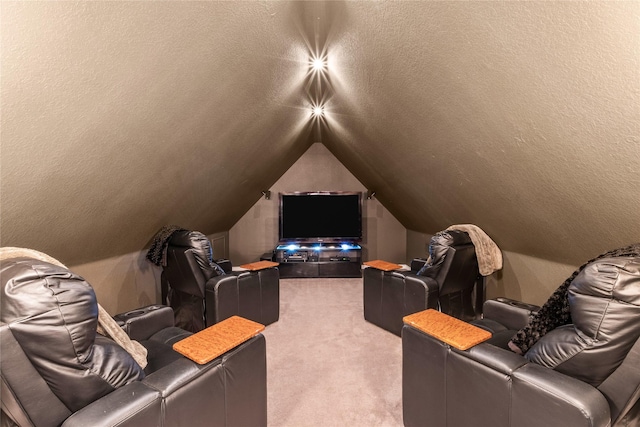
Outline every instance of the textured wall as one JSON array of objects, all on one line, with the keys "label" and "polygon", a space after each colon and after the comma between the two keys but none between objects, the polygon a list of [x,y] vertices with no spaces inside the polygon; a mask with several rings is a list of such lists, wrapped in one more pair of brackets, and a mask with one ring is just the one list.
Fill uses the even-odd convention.
[{"label": "textured wall", "polygon": [[[142,251],[160,226],[174,223],[209,234],[230,229],[314,142],[321,142],[408,229],[430,234],[456,223],[475,223],[488,232],[505,251],[576,265],[602,251],[640,239],[638,187],[640,183],[640,2],[54,2],[0,1],[2,97],[0,181],[2,245],[25,246],[46,252],[70,266]],[[325,49],[331,62],[321,91],[306,80],[308,50]],[[327,118],[321,130],[309,128],[308,96],[316,94],[327,101]]]},{"label": "textured wall", "polygon": [[262,186],[275,181],[309,147],[305,126],[309,119],[301,98],[307,66],[306,45],[286,11],[290,5],[236,2],[1,2],[2,52],[2,151],[1,155],[2,245],[33,247],[72,265],[134,252],[147,246],[155,232],[165,224],[177,224],[209,234],[227,230],[259,199]]},{"label": "textured wall", "polygon": [[640,240],[640,196],[640,36],[640,2],[384,2],[380,3],[346,2],[341,23],[331,28],[334,35],[329,51],[334,57],[332,110],[324,143],[367,187],[377,190],[381,202],[409,229],[430,234],[456,223],[475,223],[489,233],[504,250],[577,265],[606,250]]}]

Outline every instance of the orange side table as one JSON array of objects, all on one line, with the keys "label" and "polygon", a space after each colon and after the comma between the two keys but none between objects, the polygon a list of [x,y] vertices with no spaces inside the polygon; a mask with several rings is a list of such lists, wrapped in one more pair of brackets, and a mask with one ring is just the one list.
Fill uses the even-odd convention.
[{"label": "orange side table", "polygon": [[462,350],[466,350],[492,337],[491,333],[485,330],[433,309],[428,309],[423,311],[411,314],[403,318],[404,323],[424,332],[433,337],[450,345],[455,348]]},{"label": "orange side table", "polygon": [[280,264],[276,262],[266,261],[260,261],[258,262],[251,263],[240,265],[241,268],[252,271],[255,271],[264,269],[278,266]]},{"label": "orange side table", "polygon": [[246,341],[265,329],[264,325],[244,318],[239,316],[233,316],[224,320],[175,343],[172,348],[177,352],[194,361],[199,364],[205,364]]},{"label": "orange side table", "polygon": [[402,265],[397,264],[381,260],[375,260],[371,261],[367,261],[362,264],[384,271],[390,271],[397,270],[402,268]]}]

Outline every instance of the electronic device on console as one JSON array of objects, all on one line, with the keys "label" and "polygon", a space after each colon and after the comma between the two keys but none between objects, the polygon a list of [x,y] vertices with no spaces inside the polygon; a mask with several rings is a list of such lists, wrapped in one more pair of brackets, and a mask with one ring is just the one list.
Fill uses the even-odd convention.
[{"label": "electronic device on console", "polygon": [[309,258],[308,252],[304,251],[288,251],[288,250],[283,253],[282,258],[282,262],[306,262],[310,259]]}]

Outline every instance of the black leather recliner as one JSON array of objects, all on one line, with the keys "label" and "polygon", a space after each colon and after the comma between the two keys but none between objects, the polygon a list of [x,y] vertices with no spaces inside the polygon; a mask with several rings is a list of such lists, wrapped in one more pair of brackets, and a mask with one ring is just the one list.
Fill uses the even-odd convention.
[{"label": "black leather recliner", "polygon": [[490,340],[465,351],[458,350],[406,324],[402,330],[403,353],[403,421],[407,427],[433,425],[446,427],[479,426],[505,427],[570,426],[640,426],[640,340],[640,257],[600,258],[588,264],[569,285],[568,302],[573,323],[558,327],[546,333],[522,356],[502,347],[510,337],[527,324],[529,317],[538,308],[510,300],[487,301],[483,320],[471,322],[495,333]]},{"label": "black leather recliner", "polygon": [[168,290],[168,304],[175,310],[177,326],[195,332],[219,322],[234,315],[238,315],[265,325],[271,324],[279,319],[279,272],[277,267],[256,271],[232,271],[230,263],[226,259],[222,266],[214,262],[211,243],[201,232],[181,230],[172,234],[166,249],[166,260],[161,277],[162,288]]},{"label": "black leather recliner", "polygon": [[121,327],[148,350],[148,364],[144,370],[123,348],[110,339],[97,334],[98,308],[93,289],[83,278],[60,266],[28,258],[15,258],[2,261],[0,272],[2,289],[0,333],[1,345],[1,395],[3,423],[12,421],[20,426],[120,426],[145,427],[189,425],[228,426],[232,425],[265,426],[267,421],[266,350],[264,337],[260,334],[208,363],[199,365],[173,351],[170,345],[191,334],[173,326],[173,311],[169,307],[156,305],[115,316]]},{"label": "black leather recliner", "polygon": [[467,233],[455,230],[438,232],[431,240],[429,247],[430,259],[425,263],[414,260],[411,271],[384,271],[369,267],[364,269],[363,278],[364,316],[366,320],[399,336],[402,329],[404,316],[430,308],[436,309],[458,318],[468,320],[476,317],[476,309],[474,299],[474,292],[481,292],[477,297],[484,300],[484,291],[476,257],[475,248]]}]

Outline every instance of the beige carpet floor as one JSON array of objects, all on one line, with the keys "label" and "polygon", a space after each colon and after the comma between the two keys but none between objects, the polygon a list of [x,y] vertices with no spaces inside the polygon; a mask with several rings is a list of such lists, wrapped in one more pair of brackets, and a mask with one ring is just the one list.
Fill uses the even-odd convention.
[{"label": "beige carpet floor", "polygon": [[365,321],[363,316],[362,279],[311,279],[280,279],[280,320],[267,327],[264,333],[267,345],[268,387],[268,426],[273,427],[288,427],[402,426],[401,385],[401,338]]}]

